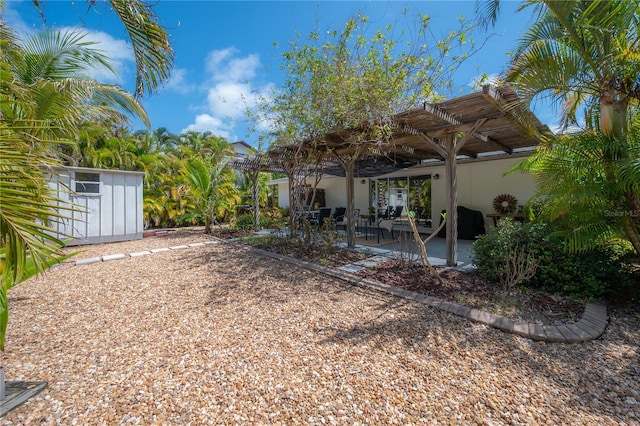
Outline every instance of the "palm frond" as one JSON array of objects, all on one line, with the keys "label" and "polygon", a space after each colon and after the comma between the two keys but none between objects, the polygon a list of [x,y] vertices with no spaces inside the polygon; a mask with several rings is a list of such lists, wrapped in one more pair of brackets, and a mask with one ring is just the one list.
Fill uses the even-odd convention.
[{"label": "palm frond", "polygon": [[16,68],[16,72],[20,79],[27,84],[32,84],[41,80],[59,80],[72,77],[89,78],[89,72],[107,71],[115,75],[110,59],[97,48],[97,43],[85,40],[86,34],[73,30],[64,30],[49,29],[35,34],[24,41],[23,46],[25,66]]},{"label": "palm frond", "polygon": [[174,59],[174,53],[169,42],[167,31],[157,23],[157,18],[151,5],[139,0],[110,0],[111,5],[122,21],[130,37],[136,61],[136,96],[143,96],[145,92],[152,94],[159,85],[168,79]]}]

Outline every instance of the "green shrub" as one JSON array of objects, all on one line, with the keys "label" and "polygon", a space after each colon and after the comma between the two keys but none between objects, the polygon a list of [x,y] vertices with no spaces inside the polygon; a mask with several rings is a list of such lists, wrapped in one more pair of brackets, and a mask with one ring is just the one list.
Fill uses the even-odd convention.
[{"label": "green shrub", "polygon": [[619,296],[620,291],[630,292],[634,289],[633,281],[638,277],[624,268],[624,256],[629,250],[612,244],[583,253],[568,253],[564,248],[563,241],[553,236],[553,228],[543,223],[528,223],[522,224],[508,220],[501,220],[495,232],[480,237],[474,244],[474,262],[480,275],[492,282],[498,283],[505,272],[505,263],[511,250],[516,246],[522,248],[536,259],[538,265],[535,275],[520,284],[525,287],[580,299],[611,299]]},{"label": "green shrub", "polygon": [[260,210],[261,220],[261,227],[266,228],[270,228],[279,229],[287,225],[288,219],[288,208],[286,212],[282,209],[275,207],[277,208],[265,208]]},{"label": "green shrub", "polygon": [[[278,229],[284,226],[288,217],[283,217],[282,210],[278,208],[266,208],[260,210],[259,220],[261,229],[265,229],[274,228]],[[237,216],[235,223],[235,228],[238,230],[254,230],[254,220],[253,213],[247,213]]]},{"label": "green shrub", "polygon": [[254,221],[253,214],[240,214],[236,219],[235,224],[235,228],[238,230],[249,230],[253,229],[254,225]]}]

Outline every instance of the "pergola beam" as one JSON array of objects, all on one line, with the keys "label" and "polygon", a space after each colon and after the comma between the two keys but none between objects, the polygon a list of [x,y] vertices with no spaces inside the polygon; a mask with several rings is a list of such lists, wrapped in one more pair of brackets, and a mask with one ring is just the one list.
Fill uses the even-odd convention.
[{"label": "pergola beam", "polygon": [[489,143],[494,145],[498,147],[503,151],[509,154],[513,154],[513,149],[489,136],[486,135],[480,132],[476,132],[475,134],[474,132],[474,137],[486,143]]},{"label": "pergola beam", "polygon": [[424,110],[436,117],[450,124],[456,126],[464,124],[451,114],[430,103],[424,103]]}]

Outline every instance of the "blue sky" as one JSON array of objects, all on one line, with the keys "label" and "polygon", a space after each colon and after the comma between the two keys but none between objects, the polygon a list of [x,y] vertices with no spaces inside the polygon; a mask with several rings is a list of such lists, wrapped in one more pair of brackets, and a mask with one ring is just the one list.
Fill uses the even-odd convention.
[{"label": "blue sky", "polygon": [[[243,112],[260,95],[265,95],[282,83],[286,77],[280,72],[281,54],[288,41],[296,39],[296,32],[306,37],[316,25],[323,30],[342,30],[347,19],[360,12],[368,16],[373,27],[382,27],[389,23],[398,28],[405,19],[401,15],[402,9],[409,8],[412,15],[419,13],[431,16],[432,28],[436,34],[443,34],[456,27],[459,14],[474,19],[474,1],[223,1],[176,1],[160,0],[154,8],[162,25],[167,28],[175,55],[175,66],[170,80],[155,94],[144,98],[143,104],[150,117],[153,128],[165,127],[174,134],[188,130],[211,131],[232,141],[244,140],[253,145],[258,136],[246,133],[249,126]],[[114,13],[110,13],[101,1],[92,10],[84,0],[66,1],[47,0],[43,8],[47,26],[79,28],[88,33],[87,38],[101,42],[100,46],[113,60],[119,77],[96,76],[103,81],[118,84],[132,93],[134,87],[134,66],[133,55],[124,30]],[[531,22],[530,11],[514,13],[521,1],[503,1],[500,18],[487,43],[456,75],[455,86],[469,91],[470,83],[480,73],[497,74],[504,70],[508,62],[508,52],[514,49],[519,38]],[[30,0],[8,0],[3,19],[23,36],[43,26],[42,19]],[[533,110],[543,122],[553,128],[554,116],[549,108],[539,106]],[[138,122],[133,122],[132,131],[142,127]],[[477,39],[485,37],[478,33]]]}]

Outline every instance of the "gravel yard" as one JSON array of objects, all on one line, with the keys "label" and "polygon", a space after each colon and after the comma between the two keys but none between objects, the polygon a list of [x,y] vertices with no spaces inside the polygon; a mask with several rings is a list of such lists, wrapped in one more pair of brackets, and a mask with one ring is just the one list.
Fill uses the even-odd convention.
[{"label": "gravel yard", "polygon": [[[501,424],[600,425],[640,424],[640,315],[612,311],[609,326],[601,339],[585,344],[555,344],[535,342],[487,327],[423,305],[346,284],[338,280],[222,243],[80,266],[62,265],[9,291],[10,317],[3,363],[6,380],[48,381],[49,387],[1,419],[3,425],[54,424],[346,424],[350,425],[431,424]],[[208,241],[204,234],[178,233],[136,241],[88,247],[77,259]]]}]

